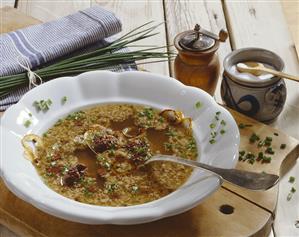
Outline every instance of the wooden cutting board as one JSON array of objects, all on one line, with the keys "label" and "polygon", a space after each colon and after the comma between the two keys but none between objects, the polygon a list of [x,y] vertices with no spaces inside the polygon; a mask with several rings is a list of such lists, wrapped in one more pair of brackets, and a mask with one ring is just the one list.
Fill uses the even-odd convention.
[{"label": "wooden cutting board", "polygon": [[[265,192],[254,192],[235,187],[226,183],[210,197],[193,209],[185,213],[146,224],[126,226],[106,225],[90,225],[80,224],[63,220],[44,213],[13,195],[5,186],[2,180],[0,180],[0,224],[4,225],[16,233],[22,236],[71,236],[89,237],[87,236],[116,237],[120,236],[125,237],[188,237],[211,236],[268,236],[274,218],[278,192],[278,185]],[[252,152],[256,154],[258,153],[256,145],[249,144],[248,140],[253,131],[259,134],[263,137],[267,135],[271,136],[274,140],[272,146],[276,151],[270,164],[266,164],[256,163],[252,165],[246,162],[238,162],[237,168],[240,169],[271,173],[283,175],[291,166],[299,155],[299,142],[295,139],[288,136],[268,126],[258,122],[234,111],[231,111],[237,123],[252,124],[252,127],[241,130],[241,148]],[[0,9],[0,13],[4,18],[2,29],[2,33],[20,28],[28,25],[40,23],[39,21],[31,17],[25,15],[12,8]],[[286,149],[279,149],[279,145],[283,143],[287,144]],[[278,132],[278,136],[273,135]]]}]

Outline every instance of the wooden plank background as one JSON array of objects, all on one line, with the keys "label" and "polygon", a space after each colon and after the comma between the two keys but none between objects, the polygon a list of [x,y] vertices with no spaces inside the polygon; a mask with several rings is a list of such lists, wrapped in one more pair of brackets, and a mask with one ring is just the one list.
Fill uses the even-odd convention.
[{"label": "wooden plank background", "polygon": [[[20,0],[18,9],[25,13],[43,21],[47,21],[52,20],[84,8],[89,7],[96,3],[116,13],[122,20],[125,32],[145,22],[153,19],[159,22],[165,20],[167,28],[161,27],[161,33],[155,38],[154,43],[160,45],[172,44],[174,36],[179,32],[193,28],[195,23],[200,23],[202,26],[215,32],[224,27],[229,29],[230,37],[228,41],[220,46],[219,51],[220,62],[233,49],[254,46],[266,48],[278,53],[286,63],[285,71],[291,73],[298,75],[299,73],[298,56],[284,17],[282,8],[279,1],[271,1],[271,3],[264,1],[252,1],[248,0],[238,1],[184,1],[177,0],[153,1],[149,0],[145,1],[132,1],[126,2],[119,0],[107,1],[109,0],[56,1]],[[291,175],[296,176],[299,181],[299,167],[298,162],[287,176],[281,182],[281,186],[275,226],[275,231],[278,236],[282,236],[287,233],[291,236],[299,236],[299,231],[295,229],[292,220],[299,219],[299,199],[298,195],[293,198],[292,202],[286,202],[285,199],[289,191],[287,179]],[[290,135],[299,139],[299,126],[298,122],[299,104],[298,86],[295,82],[287,81],[288,96],[285,109],[278,119],[270,126],[275,126]],[[146,69],[157,73],[168,74],[172,74],[172,70],[166,62],[159,64],[150,64],[145,66]],[[298,32],[298,14],[290,27],[296,32]],[[9,0],[1,1],[1,8],[5,5],[13,5],[15,1]],[[292,1],[291,9],[298,8],[298,1]],[[220,102],[219,89],[219,84],[218,82],[216,97]],[[299,38],[298,33],[293,33],[293,37],[298,40]],[[146,43],[153,44],[152,40]],[[4,235],[0,228],[0,233]]]}]

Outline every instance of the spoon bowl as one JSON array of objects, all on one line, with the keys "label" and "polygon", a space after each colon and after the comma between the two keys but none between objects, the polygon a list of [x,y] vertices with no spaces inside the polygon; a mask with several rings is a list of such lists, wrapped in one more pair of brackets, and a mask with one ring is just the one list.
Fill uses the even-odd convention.
[{"label": "spoon bowl", "polygon": [[213,173],[219,177],[219,178],[229,182],[240,187],[252,190],[259,191],[267,190],[274,186],[279,180],[279,176],[271,174],[263,173],[258,173],[241,170],[233,169],[225,169],[212,166],[195,161],[185,159],[178,157],[167,155],[155,155],[145,163],[147,164],[151,162],[160,161],[167,161],[182,164],[184,165],[203,169]]},{"label": "spoon bowl", "polygon": [[283,72],[277,71],[273,69],[265,67],[262,63],[254,62],[245,62],[243,63],[239,63],[236,65],[237,69],[239,72],[243,72],[250,73],[256,76],[259,76],[265,73],[269,73],[275,76],[292,80],[297,81],[299,81],[299,77],[288,74]]}]

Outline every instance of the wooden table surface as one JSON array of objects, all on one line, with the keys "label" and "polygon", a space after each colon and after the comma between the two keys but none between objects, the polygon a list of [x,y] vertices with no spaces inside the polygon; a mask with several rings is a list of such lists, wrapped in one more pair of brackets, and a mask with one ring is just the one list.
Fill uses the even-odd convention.
[{"label": "wooden table surface", "polygon": [[[70,0],[66,1],[58,0],[47,1],[43,0],[19,0],[18,5],[19,10],[44,22],[56,19],[60,17],[91,6],[97,4],[114,12],[122,20],[124,33],[143,23],[152,20],[159,22],[166,21],[165,27],[161,27],[161,31],[154,41],[156,45],[172,45],[174,37],[177,33],[193,28],[195,23],[199,23],[202,27],[218,33],[221,28],[227,28],[229,33],[229,40],[219,48],[219,56],[221,61],[232,50],[244,47],[262,47],[273,51],[280,55],[285,63],[285,71],[295,75],[299,75],[299,69],[298,56],[299,48],[296,49],[294,42],[299,42],[298,27],[299,22],[298,15],[294,16],[295,23],[290,26],[295,32],[292,40],[280,1],[256,1],[246,0],[238,1],[218,0],[214,1],[208,0],[203,1],[157,0],[138,0],[134,1],[110,0]],[[299,236],[299,228],[295,228],[295,221],[299,219],[299,165],[298,161],[295,165],[281,181],[277,212],[272,235],[281,236]],[[277,128],[294,137],[299,139],[299,84],[292,81],[286,81],[288,93],[286,104],[282,113],[276,121],[270,125]],[[172,63],[160,63],[143,66],[149,71],[166,75],[173,75]],[[285,200],[291,188],[287,181],[290,176],[296,176],[297,191],[291,201]],[[15,236],[12,232],[0,226],[0,237]],[[290,4],[298,13],[299,1],[284,1],[284,5]],[[16,5],[13,0],[2,0],[0,7]],[[219,91],[220,82],[217,84],[216,101],[221,102]],[[152,44],[154,39],[150,39],[147,43]]]}]

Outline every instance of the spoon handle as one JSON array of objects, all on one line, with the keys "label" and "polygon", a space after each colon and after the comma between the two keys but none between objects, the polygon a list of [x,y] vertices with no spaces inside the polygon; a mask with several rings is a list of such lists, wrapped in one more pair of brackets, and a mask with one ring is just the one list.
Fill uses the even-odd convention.
[{"label": "spoon handle", "polygon": [[178,163],[189,166],[204,169],[208,171],[212,172],[221,178],[233,184],[244,188],[258,191],[259,190],[266,190],[270,188],[276,184],[279,180],[279,176],[271,174],[262,173],[258,173],[240,170],[232,169],[225,169],[212,166],[195,161],[168,155],[156,155],[149,159],[146,163],[157,161],[168,161]]},{"label": "spoon handle", "polygon": [[291,79],[289,80],[299,81],[299,77],[295,76],[282,72],[278,71],[268,68],[262,67],[257,67],[259,68],[255,68],[258,70],[266,73],[270,73],[277,76],[284,78]]}]

